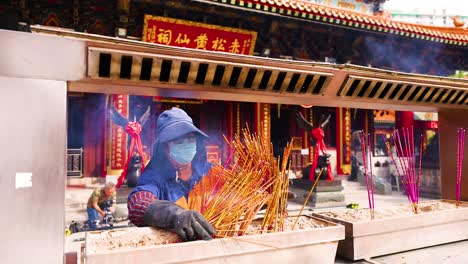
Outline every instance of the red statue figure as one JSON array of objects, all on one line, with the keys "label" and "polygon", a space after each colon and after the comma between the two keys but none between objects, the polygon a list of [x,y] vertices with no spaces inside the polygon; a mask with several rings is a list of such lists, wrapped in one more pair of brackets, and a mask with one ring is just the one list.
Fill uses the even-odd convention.
[{"label": "red statue figure", "polygon": [[330,154],[327,154],[326,146],[324,140],[324,132],[323,128],[328,124],[330,118],[330,114],[325,121],[320,124],[317,128],[313,128],[313,124],[312,124],[305,120],[305,119],[300,112],[296,112],[296,119],[299,126],[307,131],[307,132],[311,132],[312,138],[312,144],[314,145],[313,162],[312,167],[309,174],[309,180],[313,181],[320,173],[322,171],[320,178],[324,180],[333,180],[332,170],[329,161]]}]

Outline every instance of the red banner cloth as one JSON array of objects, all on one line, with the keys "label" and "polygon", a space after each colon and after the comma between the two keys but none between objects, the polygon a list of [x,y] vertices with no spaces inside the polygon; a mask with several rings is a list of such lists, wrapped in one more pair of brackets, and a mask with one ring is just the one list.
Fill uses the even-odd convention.
[{"label": "red banner cloth", "polygon": [[237,54],[252,55],[254,50],[257,34],[256,32],[234,28],[226,27],[164,17],[145,15],[144,20],[143,41],[172,46],[183,47],[187,48],[226,52]]},{"label": "red banner cloth", "polygon": [[[324,131],[323,129],[319,127],[320,128],[313,129],[311,133],[316,142],[316,146],[314,147],[314,151],[313,164],[311,170],[309,174],[309,180],[313,181],[315,176],[315,172],[316,168],[317,168],[319,155],[326,155],[326,146],[324,140]],[[323,175],[319,176],[323,179],[328,180],[333,180],[333,177],[330,164],[328,164],[327,167],[327,175]]]},{"label": "red banner cloth", "polygon": [[131,161],[132,156],[136,146],[136,150],[139,155],[140,155],[142,162],[142,171],[143,173],[145,167],[145,163],[143,151],[143,147],[141,141],[140,133],[142,129],[141,125],[137,122],[128,122],[125,128],[125,130],[131,137],[130,147],[129,148],[128,155],[124,169],[121,174],[117,181],[116,188],[120,188],[120,187],[124,182],[126,178],[128,170],[129,165]]}]

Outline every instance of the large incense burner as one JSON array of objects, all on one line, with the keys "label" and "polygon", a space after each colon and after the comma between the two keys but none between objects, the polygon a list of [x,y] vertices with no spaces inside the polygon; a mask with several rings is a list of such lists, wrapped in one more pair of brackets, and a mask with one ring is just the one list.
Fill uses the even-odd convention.
[{"label": "large incense burner", "polygon": [[[232,142],[226,142],[230,145],[231,155],[224,166],[216,165],[212,168],[216,184],[211,190],[196,189],[198,196],[204,199],[200,212],[216,229],[215,240],[183,243],[179,243],[176,234],[152,228],[136,228],[121,230],[88,233],[86,240],[86,263],[126,263],[128,257],[132,256],[132,261],[140,260],[144,262],[150,260],[160,263],[217,263],[225,261],[229,263],[249,262],[262,260],[275,263],[284,263],[292,260],[304,262],[333,263],[338,241],[344,238],[344,227],[322,220],[301,215],[291,216],[286,212],[289,181],[286,169],[292,144],[286,145],[281,161],[273,156],[273,148],[262,135],[251,135],[248,129],[245,129],[242,137],[236,136]],[[262,207],[267,207],[259,220],[257,216]],[[230,158],[236,156],[235,162]],[[270,259],[274,253],[273,261]]]},{"label": "large incense burner", "polygon": [[[286,230],[282,232],[259,234],[255,222],[248,230],[249,235],[237,237],[220,238],[209,241],[200,241],[177,243],[177,236],[169,232],[148,227],[99,232],[91,232],[87,234],[86,245],[86,259],[87,263],[111,264],[128,263],[129,258],[133,262],[147,263],[149,261],[156,263],[254,263],[289,263],[293,261],[301,263],[334,263],[336,249],[339,241],[344,238],[344,227],[330,222],[311,217],[304,216],[299,220],[299,225],[294,231]],[[290,229],[296,217],[287,220]],[[261,224],[260,220],[257,224]]]}]

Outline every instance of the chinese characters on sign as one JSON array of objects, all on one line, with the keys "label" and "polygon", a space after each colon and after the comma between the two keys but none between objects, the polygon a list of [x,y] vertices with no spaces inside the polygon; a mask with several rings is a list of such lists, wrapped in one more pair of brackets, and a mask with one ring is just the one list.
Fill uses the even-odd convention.
[{"label": "chinese characters on sign", "polygon": [[[127,142],[127,135],[123,128],[112,123],[111,126],[111,169],[116,170],[120,169],[124,169],[125,162],[127,153],[126,154]],[[129,115],[128,114],[128,96],[122,95],[112,95],[112,99],[115,106],[118,112],[125,116]]]},{"label": "chinese characters on sign", "polygon": [[164,17],[145,15],[144,22],[143,41],[172,46],[213,51],[229,52],[229,53],[249,55],[253,54],[257,33],[252,31],[206,24]]}]

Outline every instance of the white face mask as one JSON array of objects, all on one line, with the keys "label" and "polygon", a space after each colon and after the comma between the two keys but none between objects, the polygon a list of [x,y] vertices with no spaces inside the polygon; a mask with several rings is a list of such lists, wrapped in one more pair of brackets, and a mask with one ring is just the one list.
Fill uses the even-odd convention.
[{"label": "white face mask", "polygon": [[180,165],[185,165],[190,163],[193,159],[196,153],[197,144],[196,143],[196,138],[194,135],[193,137],[189,137],[176,140],[169,142],[168,147],[169,145],[169,156]]}]

